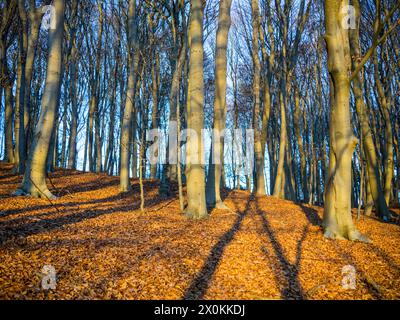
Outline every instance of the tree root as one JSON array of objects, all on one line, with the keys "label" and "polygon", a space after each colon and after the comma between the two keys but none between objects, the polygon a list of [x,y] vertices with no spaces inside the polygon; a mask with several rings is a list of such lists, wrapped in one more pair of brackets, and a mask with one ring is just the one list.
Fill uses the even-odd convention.
[{"label": "tree root", "polygon": [[184,216],[188,218],[189,219],[197,220],[204,219],[208,218],[208,214],[199,215],[197,212],[192,212],[194,211],[188,210],[186,209],[184,213]]},{"label": "tree root", "polygon": [[40,199],[41,198],[50,200],[54,200],[58,199],[57,196],[54,195],[47,189],[43,191],[39,194]]},{"label": "tree root", "polygon": [[355,229],[351,231],[345,236],[338,233],[328,228],[326,228],[324,232],[324,237],[329,239],[336,240],[344,240],[357,241],[365,243],[371,243],[372,241],[366,236],[362,234],[356,229]]},{"label": "tree root", "polygon": [[220,201],[216,202],[216,203],[214,207],[218,209],[226,210],[230,210],[230,209],[223,201]]},{"label": "tree root", "polygon": [[20,188],[18,189],[11,194],[13,196],[25,196],[28,194],[22,189]]},{"label": "tree root", "polygon": [[214,203],[207,203],[207,208],[212,209],[218,209],[225,210],[229,210],[231,209],[227,206],[225,204],[223,201],[218,201]]},{"label": "tree root", "polygon": [[54,200],[58,199],[57,196],[53,195],[48,189],[43,190],[45,191],[40,191],[35,188],[35,189],[28,192],[22,188],[18,188],[14,193],[13,191],[12,196],[30,196],[34,198],[40,198],[49,200]]}]

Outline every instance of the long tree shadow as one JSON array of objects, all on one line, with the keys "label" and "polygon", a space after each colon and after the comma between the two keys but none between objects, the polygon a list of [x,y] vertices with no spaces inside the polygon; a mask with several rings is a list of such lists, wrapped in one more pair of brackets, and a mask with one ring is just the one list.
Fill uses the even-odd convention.
[{"label": "long tree shadow", "polygon": [[[126,192],[118,193],[113,196],[105,198],[95,199],[89,201],[77,202],[62,202],[56,201],[52,203],[48,203],[43,205],[32,206],[15,209],[7,210],[0,212],[0,217],[8,217],[22,213],[28,213],[33,211],[37,211],[50,208],[53,208],[53,212],[47,212],[39,215],[46,215],[54,213],[60,208],[62,209],[68,207],[75,207],[79,209],[79,206],[94,204],[101,204],[101,203],[125,200],[132,197],[133,194],[137,194],[140,190],[140,186],[137,184],[132,184],[132,191]],[[82,185],[77,188],[75,185],[71,187],[72,192],[67,192],[70,194],[81,192],[91,191],[118,184],[118,182],[113,181],[109,183],[103,183],[99,184],[98,181],[95,185],[91,183],[89,184]],[[146,191],[153,191],[158,186],[154,183],[150,182],[150,183],[146,181],[145,187]],[[161,203],[164,199],[157,198],[155,199]],[[149,199],[145,199],[145,208],[146,206]],[[60,195],[64,191],[61,191],[56,195]],[[169,197],[173,198],[174,194]],[[63,200],[60,197],[59,200]]]},{"label": "long tree shadow", "polygon": [[388,255],[385,251],[380,248],[372,243],[368,244],[368,249],[371,250],[376,254],[382,258],[389,267],[395,270],[396,270],[396,272],[400,273],[400,266],[396,263],[392,257]]},{"label": "long tree shadow", "polygon": [[[297,244],[296,251],[296,259],[293,264],[289,262],[284,253],[284,251],[280,243],[279,243],[269,222],[265,215],[266,214],[259,206],[256,200],[256,210],[262,221],[263,230],[269,238],[271,244],[279,263],[278,268],[283,272],[275,272],[275,276],[276,280],[279,285],[282,299],[304,299],[303,289],[299,281],[298,276],[302,250],[302,245],[308,233],[308,224],[304,228],[301,237]],[[270,260],[270,256],[266,247],[261,248],[268,260]],[[282,279],[279,275],[283,275],[284,279],[282,284]]]},{"label": "long tree shadow", "polygon": [[[58,210],[70,207],[79,209],[80,206],[95,204],[99,204],[109,202],[123,200],[133,196],[131,193],[126,192],[124,193],[119,193],[113,196],[105,198],[95,199],[89,201],[77,202],[54,202],[41,205],[26,207],[17,209],[7,210],[0,212],[0,217],[10,217],[22,213],[26,214],[34,211],[39,211],[45,209],[53,209],[52,212],[47,212],[35,215],[35,217],[41,216],[45,216],[47,215],[56,213]],[[11,219],[6,222],[12,221]]]},{"label": "long tree shadow", "polygon": [[322,227],[323,220],[322,220],[318,214],[317,210],[314,209],[306,206],[302,204],[299,204],[306,217],[311,224],[315,226],[319,226]]},{"label": "long tree shadow", "polygon": [[186,290],[182,298],[185,300],[197,300],[203,298],[209,286],[216,269],[222,258],[225,249],[233,239],[235,235],[239,230],[242,222],[244,218],[248,213],[250,205],[251,197],[249,197],[244,210],[242,211],[236,210],[238,211],[238,215],[235,222],[229,230],[225,233],[222,236],[219,240],[213,247],[202,268],[197,275],[190,285]]},{"label": "long tree shadow", "polygon": [[[42,218],[50,213],[43,213],[28,217],[32,220],[37,219],[36,221],[29,222],[22,225],[19,223],[27,220],[21,218],[13,219],[2,223],[2,226],[0,230],[0,247],[10,240],[15,239],[23,240],[23,244],[27,237],[36,234],[45,233],[58,228],[83,221],[88,219],[92,219],[100,216],[120,212],[132,212],[138,210],[140,207],[140,200],[128,204],[124,204],[110,208],[99,209],[95,207],[89,208],[82,211],[78,208],[81,203],[71,203],[70,206],[76,206],[77,211],[69,213],[64,210],[59,212],[59,214],[64,214],[55,218]],[[93,204],[101,202],[111,202],[117,200],[120,195],[116,195],[105,199],[97,199],[92,201]],[[167,200],[156,203],[159,205],[163,205],[168,202]],[[146,209],[152,209],[150,207]],[[48,206],[50,209],[51,205]]]}]

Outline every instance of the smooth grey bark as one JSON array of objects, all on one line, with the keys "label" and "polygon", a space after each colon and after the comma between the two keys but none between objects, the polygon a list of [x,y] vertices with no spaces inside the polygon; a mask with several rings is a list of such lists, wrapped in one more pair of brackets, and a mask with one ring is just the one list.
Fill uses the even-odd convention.
[{"label": "smooth grey bark", "polygon": [[[221,198],[220,193],[224,153],[224,141],[223,134],[225,129],[226,115],[227,109],[226,105],[227,69],[227,50],[229,30],[231,23],[230,14],[231,0],[221,0],[219,6],[219,11],[218,26],[216,38],[215,57],[215,84],[214,107],[214,113],[213,128],[217,132],[212,142],[210,159],[211,159],[208,172],[208,177],[206,185],[206,197],[207,205],[211,207],[222,208],[226,208]],[[213,159],[214,157],[218,163],[214,163]]]},{"label": "smooth grey bark", "polygon": [[341,23],[341,8],[348,3],[344,0],[336,1],[324,0],[326,34],[325,38],[327,46],[328,56],[328,69],[330,76],[330,98],[331,102],[330,135],[329,166],[326,184],[324,212],[323,224],[324,228],[324,235],[329,238],[368,241],[368,239],[359,232],[353,224],[351,212],[351,161],[353,152],[358,140],[354,137],[350,121],[350,80],[349,75],[351,67],[349,40],[348,30],[345,29]]},{"label": "smooth grey bark", "polygon": [[51,199],[54,197],[46,185],[46,159],[49,151],[50,141],[52,136],[57,108],[59,102],[61,77],[62,51],[62,45],[64,26],[64,0],[54,0],[55,16],[51,19],[55,19],[55,28],[49,28],[49,49],[45,87],[42,99],[42,106],[39,121],[36,127],[34,137],[21,187],[22,192],[30,194],[35,197],[44,197]]},{"label": "smooth grey bark", "polygon": [[187,108],[187,125],[196,135],[187,137],[186,154],[187,204],[185,211],[185,215],[190,218],[197,219],[204,218],[208,216],[206,204],[205,189],[205,175],[203,162],[204,152],[204,147],[200,132],[203,128],[204,89],[203,60],[203,21],[204,9],[202,0],[190,0],[189,42],[190,54],[188,99]]},{"label": "smooth grey bark", "polygon": [[136,74],[138,63],[137,41],[136,36],[137,31],[136,18],[136,0],[129,0],[128,25],[128,37],[130,51],[128,61],[129,59],[129,71],[126,98],[121,127],[121,133],[120,174],[120,189],[122,192],[130,190],[131,186],[129,180],[130,155],[131,127],[134,104],[135,90]]}]

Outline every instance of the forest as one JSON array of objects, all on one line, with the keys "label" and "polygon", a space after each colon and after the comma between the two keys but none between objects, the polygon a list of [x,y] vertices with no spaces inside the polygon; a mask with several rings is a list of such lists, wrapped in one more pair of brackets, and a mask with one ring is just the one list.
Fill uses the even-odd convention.
[{"label": "forest", "polygon": [[390,0],[0,0],[0,197],[0,299],[171,299],[198,300],[202,299],[291,300],[400,299],[400,1]]}]

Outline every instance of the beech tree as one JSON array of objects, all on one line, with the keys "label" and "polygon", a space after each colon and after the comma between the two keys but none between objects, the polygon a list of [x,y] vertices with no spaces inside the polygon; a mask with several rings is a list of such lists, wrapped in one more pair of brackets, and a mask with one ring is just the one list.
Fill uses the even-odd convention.
[{"label": "beech tree", "polygon": [[[16,173],[24,174],[21,190],[16,193],[52,198],[58,194],[46,185],[46,174],[62,168],[86,171],[119,176],[121,192],[136,193],[131,187],[131,179],[139,179],[142,209],[146,211],[146,179],[158,184],[158,196],[164,200],[178,195],[180,211],[196,219],[219,213],[218,209],[233,209],[224,204],[222,195],[234,189],[244,189],[258,196],[270,195],[302,203],[324,207],[324,234],[330,238],[368,241],[358,231],[350,209],[358,207],[358,219],[362,214],[386,221],[395,220],[391,208],[400,202],[399,99],[399,33],[400,3],[386,0],[289,1],[253,0],[244,1],[126,0],[94,0],[65,2],[63,30],[46,30],[42,22],[49,17],[49,1],[7,0],[0,8],[0,156],[14,167]],[[215,131],[214,139],[202,138],[202,129]],[[255,158],[238,161],[238,154],[246,155],[253,149]],[[237,128],[241,141],[230,138],[229,131]],[[148,141],[150,129],[160,134],[152,141]],[[253,141],[246,140],[246,130],[251,130]],[[150,162],[151,151],[159,162]]]},{"label": "beech tree", "polygon": [[128,22],[128,28],[129,66],[129,74],[127,88],[127,92],[125,100],[125,108],[123,114],[123,119],[121,129],[121,155],[120,178],[120,187],[121,191],[126,191],[130,189],[129,174],[130,144],[132,131],[131,127],[134,104],[135,90],[135,86],[138,63],[138,55],[136,41],[136,1],[131,0],[129,1]]},{"label": "beech tree", "polygon": [[[227,50],[229,29],[231,24],[230,15],[231,0],[222,0],[219,5],[219,9],[218,26],[216,38],[215,59],[215,83],[214,106],[214,111],[213,128],[217,134],[213,139],[212,151],[210,156],[211,160],[208,172],[208,176],[206,188],[207,190],[206,196],[208,205],[218,208],[226,208],[222,201],[220,193],[222,173],[222,164],[224,160],[224,141],[223,136],[225,128],[226,116],[226,107],[227,65]],[[219,163],[215,164],[216,160]]]},{"label": "beech tree", "polygon": [[60,88],[62,64],[62,46],[64,27],[64,0],[54,0],[54,15],[50,18],[55,20],[53,20],[49,30],[49,51],[47,65],[46,79],[39,121],[35,131],[31,149],[29,155],[25,172],[23,179],[21,189],[18,191],[30,194],[35,197],[44,197],[50,199],[56,198],[49,190],[46,183],[46,161],[49,150],[50,141],[54,127],[57,107],[60,97]]},{"label": "beech tree", "polygon": [[204,4],[202,0],[190,0],[189,40],[190,56],[188,84],[187,119],[187,126],[192,130],[193,134],[189,134],[187,138],[186,151],[186,171],[185,171],[187,182],[187,199],[188,203],[184,213],[189,217],[196,219],[204,218],[208,215],[207,210],[205,192],[205,175],[203,163],[204,149],[201,132],[203,125],[204,90],[203,75],[203,18]]}]

